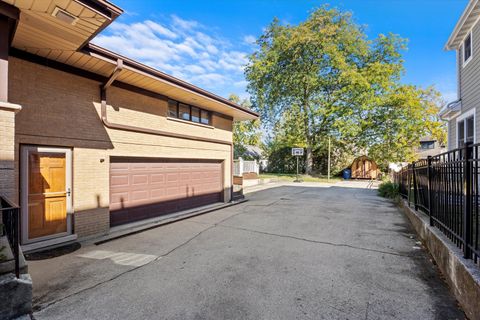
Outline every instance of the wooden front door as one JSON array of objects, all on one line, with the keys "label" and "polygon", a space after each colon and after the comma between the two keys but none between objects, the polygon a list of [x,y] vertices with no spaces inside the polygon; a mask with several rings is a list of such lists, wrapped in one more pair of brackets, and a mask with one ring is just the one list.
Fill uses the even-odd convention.
[{"label": "wooden front door", "polygon": [[70,160],[71,151],[68,149],[32,147],[25,147],[22,161],[24,177],[22,186],[23,196],[24,220],[25,226],[23,229],[27,234],[26,241],[45,239],[68,234],[71,229],[69,223],[68,214],[70,207],[71,186],[70,183]]}]

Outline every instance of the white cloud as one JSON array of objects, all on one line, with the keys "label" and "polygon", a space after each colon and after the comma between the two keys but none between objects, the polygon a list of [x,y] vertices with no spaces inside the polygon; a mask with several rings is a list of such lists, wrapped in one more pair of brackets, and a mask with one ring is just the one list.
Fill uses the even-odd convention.
[{"label": "white cloud", "polygon": [[256,40],[257,40],[255,36],[251,35],[247,35],[243,37],[243,40],[245,44],[251,45],[255,44]]},{"label": "white cloud", "polygon": [[197,22],[192,20],[185,20],[175,15],[172,15],[171,17],[174,26],[184,30],[186,31],[190,31],[190,30],[198,27],[201,25]]},{"label": "white cloud", "polygon": [[[231,93],[243,94],[246,84],[243,73],[244,68],[248,61],[247,57],[248,52],[242,52],[242,41],[235,41],[231,43],[196,21],[183,19],[173,14],[165,21],[158,21],[148,20],[129,23],[114,22],[105,32],[95,38],[94,42],[109,49],[185,80],[221,95],[226,96]],[[245,36],[242,40],[251,42],[255,40],[255,36]]]},{"label": "white cloud", "polygon": [[155,32],[168,38],[174,39],[177,38],[177,34],[172,31],[169,29],[159,24],[149,20],[145,21],[145,23],[148,27],[149,27]]}]

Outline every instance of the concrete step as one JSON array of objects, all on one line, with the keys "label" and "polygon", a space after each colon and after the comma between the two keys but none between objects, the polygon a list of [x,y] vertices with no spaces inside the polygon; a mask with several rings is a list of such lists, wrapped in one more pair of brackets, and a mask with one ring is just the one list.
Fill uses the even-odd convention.
[{"label": "concrete step", "polygon": [[[15,263],[14,256],[7,238],[6,236],[0,236],[0,275],[10,273],[14,273],[15,267]],[[28,273],[28,269],[26,261],[20,247],[20,252],[19,256],[20,262],[20,273]]]},{"label": "concrete step", "polygon": [[14,318],[29,314],[32,310],[32,281],[30,275],[26,274],[23,274],[17,279],[14,274],[10,273],[5,275],[0,275],[0,320],[14,319]]}]

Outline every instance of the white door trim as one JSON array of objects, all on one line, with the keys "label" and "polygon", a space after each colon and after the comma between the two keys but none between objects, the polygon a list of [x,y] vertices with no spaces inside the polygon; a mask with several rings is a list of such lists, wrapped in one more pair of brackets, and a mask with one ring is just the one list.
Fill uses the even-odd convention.
[{"label": "white door trim", "polygon": [[[55,238],[64,237],[72,234],[72,216],[73,212],[72,195],[72,151],[70,148],[50,147],[24,145],[26,146],[21,146],[20,170],[21,178],[20,182],[21,186],[21,222],[22,227],[21,234],[21,240],[22,244],[28,244],[34,242],[49,240]],[[30,239],[28,233],[28,185],[29,179],[28,157],[30,152],[44,152],[65,154],[66,166],[66,189],[67,193],[66,198],[67,228],[67,232],[60,233],[52,235]]]}]

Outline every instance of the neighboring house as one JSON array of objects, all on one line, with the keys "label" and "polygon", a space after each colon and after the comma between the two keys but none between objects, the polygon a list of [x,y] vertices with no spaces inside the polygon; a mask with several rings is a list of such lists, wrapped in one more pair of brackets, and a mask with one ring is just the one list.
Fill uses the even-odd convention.
[{"label": "neighboring house", "polygon": [[420,139],[419,146],[416,152],[418,156],[419,159],[424,159],[428,157],[429,156],[434,156],[446,151],[445,146],[440,144],[435,138],[431,137],[424,137]]},{"label": "neighboring house", "polygon": [[479,0],[470,0],[465,10],[456,25],[445,47],[446,50],[455,50],[457,54],[457,92],[458,100],[452,102],[440,111],[440,115],[443,119],[448,120],[448,148],[449,150],[461,147],[466,143],[475,143],[479,141],[479,127],[478,123],[480,108],[480,28],[480,24],[478,21],[480,17],[480,4]]},{"label": "neighboring house", "polygon": [[111,227],[207,204],[230,201],[232,196],[232,122],[257,119],[256,113],[200,88],[98,46],[89,42],[123,12],[106,0],[34,0],[24,1],[0,1],[0,191],[21,205],[21,241],[26,250],[71,240],[107,234]]}]

